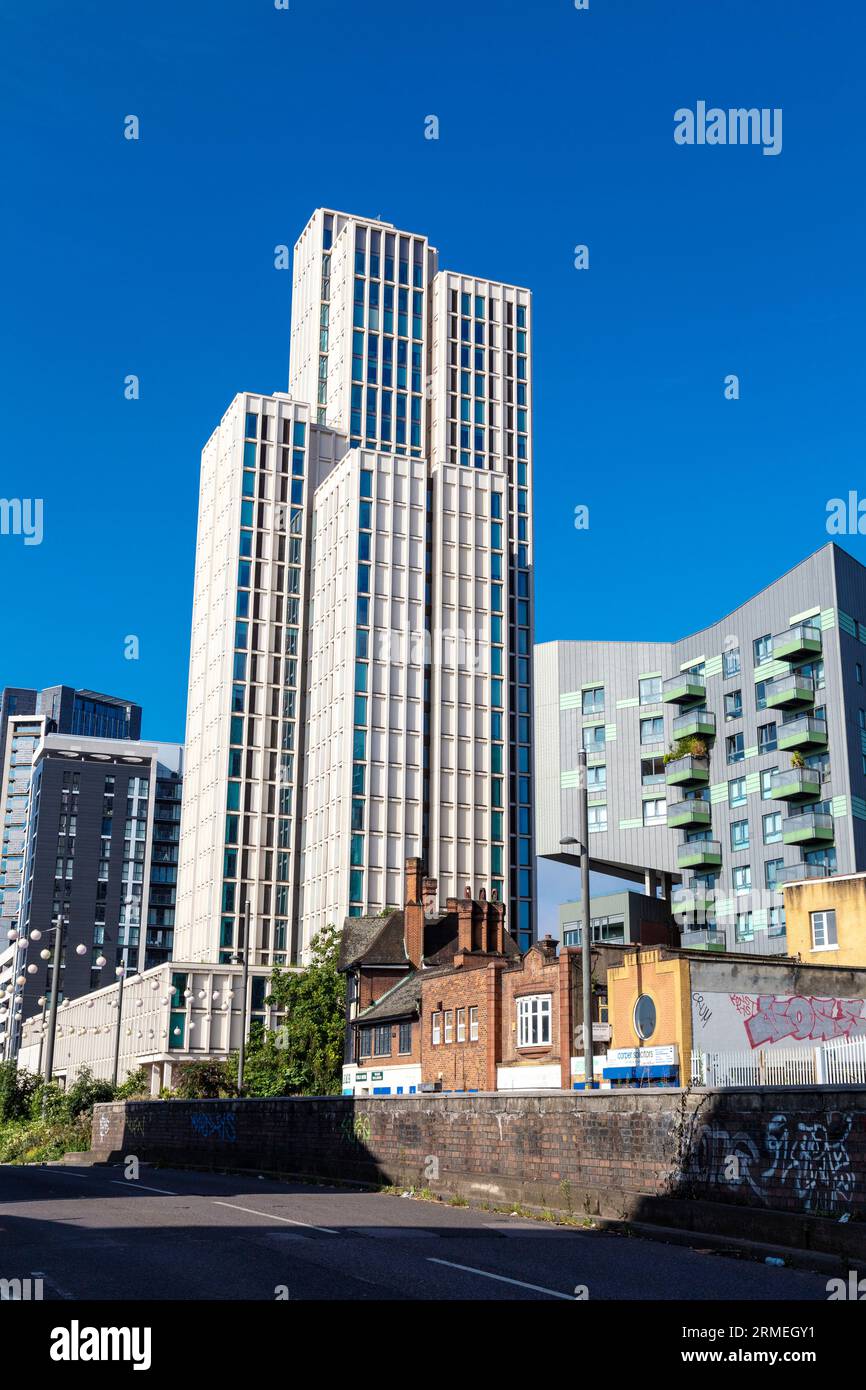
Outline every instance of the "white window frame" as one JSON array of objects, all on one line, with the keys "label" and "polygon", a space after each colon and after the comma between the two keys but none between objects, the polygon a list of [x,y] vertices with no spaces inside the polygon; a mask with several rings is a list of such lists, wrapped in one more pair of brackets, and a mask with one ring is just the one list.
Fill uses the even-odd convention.
[{"label": "white window frame", "polygon": [[812,940],[812,949],[817,951],[838,950],[838,938],[835,908],[810,912],[810,924]]},{"label": "white window frame", "polygon": [[453,1042],[453,1029],[454,1021],[453,1010],[444,1010],[444,1040],[445,1044],[449,1044]]},{"label": "white window frame", "polygon": [[477,1041],[479,1036],[478,1015],[478,1010],[477,1006],[470,1006],[469,1011],[469,1038],[471,1042]]},{"label": "white window frame", "polygon": [[457,1026],[456,1039],[458,1043],[464,1043],[466,1040],[466,1010],[464,1006],[456,1010],[456,1018]]},{"label": "white window frame", "polygon": [[550,1046],[552,1037],[552,994],[534,994],[521,997],[517,1001],[517,1048]]},{"label": "white window frame", "polygon": [[432,1029],[432,1045],[441,1045],[441,1032],[442,1016],[441,1012],[437,1011],[431,1015]]}]

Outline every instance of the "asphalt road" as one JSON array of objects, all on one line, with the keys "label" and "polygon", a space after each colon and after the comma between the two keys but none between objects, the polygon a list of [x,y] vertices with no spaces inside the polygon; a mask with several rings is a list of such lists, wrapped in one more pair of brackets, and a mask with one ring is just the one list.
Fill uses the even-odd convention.
[{"label": "asphalt road", "polygon": [[574,1300],[576,1286],[585,1285],[590,1300],[826,1300],[827,1276],[598,1231],[560,1227],[431,1202],[237,1176],[142,1168],[139,1182],[124,1180],[122,1168],[0,1167],[0,1279],[43,1277],[45,1299],[68,1300],[274,1300],[279,1292],[293,1300]]}]

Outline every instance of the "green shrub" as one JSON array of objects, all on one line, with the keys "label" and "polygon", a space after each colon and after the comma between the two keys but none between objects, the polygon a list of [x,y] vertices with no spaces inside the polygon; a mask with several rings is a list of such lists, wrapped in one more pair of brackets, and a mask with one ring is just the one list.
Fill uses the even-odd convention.
[{"label": "green shrub", "polygon": [[14,1059],[0,1063],[0,1125],[12,1120],[25,1118],[29,1115],[33,1096],[41,1084],[41,1078],[31,1073],[18,1070]]},{"label": "green shrub", "polygon": [[226,1063],[217,1061],[202,1061],[183,1064],[178,1070],[177,1078],[173,1086],[173,1093],[175,1097],[188,1100],[220,1098],[234,1093],[234,1085]]}]

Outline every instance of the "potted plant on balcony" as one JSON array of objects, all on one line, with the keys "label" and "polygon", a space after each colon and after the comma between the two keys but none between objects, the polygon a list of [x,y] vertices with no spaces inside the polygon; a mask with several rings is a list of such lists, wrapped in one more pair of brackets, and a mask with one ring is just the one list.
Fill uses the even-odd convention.
[{"label": "potted plant on balcony", "polygon": [[794,751],[791,756],[791,762],[792,768],[800,770],[806,766],[803,754],[799,751]]}]

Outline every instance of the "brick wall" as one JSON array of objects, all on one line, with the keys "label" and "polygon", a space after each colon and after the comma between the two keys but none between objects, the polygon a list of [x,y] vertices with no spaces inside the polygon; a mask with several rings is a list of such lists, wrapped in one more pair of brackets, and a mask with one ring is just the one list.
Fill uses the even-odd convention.
[{"label": "brick wall", "polygon": [[[590,1214],[651,1220],[663,1211],[665,1224],[693,1221],[695,1210],[727,1211],[739,1233],[759,1240],[775,1214],[797,1219],[800,1244],[803,1220],[826,1219],[831,1250],[855,1231],[862,1242],[866,1215],[866,1088],[711,1092],[639,1091],[539,1095],[489,1094],[461,1097],[426,1095],[395,1098],[312,1098],[235,1101],[112,1103],[95,1107],[92,1143],[96,1155],[104,1160],[133,1154],[145,1161],[278,1172],[371,1183],[413,1185],[497,1203],[518,1202]],[[772,1234],[774,1239],[796,1243],[790,1221]],[[846,1227],[838,1218],[847,1213],[862,1220]],[[742,1222],[742,1207],[751,1209],[748,1224]]]}]

